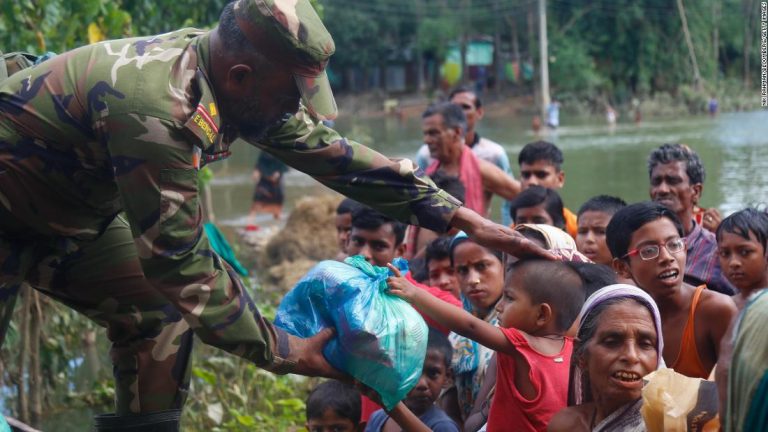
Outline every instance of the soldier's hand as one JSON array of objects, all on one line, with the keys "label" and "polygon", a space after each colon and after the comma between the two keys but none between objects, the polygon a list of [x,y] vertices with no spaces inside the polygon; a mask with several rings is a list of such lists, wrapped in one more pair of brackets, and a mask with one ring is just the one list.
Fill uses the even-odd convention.
[{"label": "soldier's hand", "polygon": [[519,258],[537,257],[552,260],[556,259],[555,255],[534,243],[510,228],[493,222],[462,206],[454,215],[451,225],[462,230],[475,242],[488,248],[505,252]]},{"label": "soldier's hand", "polygon": [[334,330],[330,328],[326,328],[315,335],[306,339],[290,336],[290,349],[289,360],[296,362],[296,366],[291,372],[296,374],[308,376],[319,376],[347,381],[351,379],[350,377],[330,365],[325,358],[323,354],[323,349],[328,342],[332,339],[335,334]]}]

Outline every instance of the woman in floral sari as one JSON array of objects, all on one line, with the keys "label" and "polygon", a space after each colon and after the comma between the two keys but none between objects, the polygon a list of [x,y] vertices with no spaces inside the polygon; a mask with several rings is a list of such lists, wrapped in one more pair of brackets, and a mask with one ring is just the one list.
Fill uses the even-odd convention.
[{"label": "woman in floral sari", "polygon": [[[502,294],[504,275],[501,253],[485,248],[468,239],[464,233],[459,233],[453,240],[451,246],[451,261],[460,285],[462,302],[465,310],[486,321],[495,325],[497,321],[496,303],[500,300]],[[494,352],[472,340],[451,332],[449,338],[454,348],[453,365],[455,389],[449,390],[443,400],[443,408],[458,421],[463,422],[469,414],[486,375],[487,366]]]}]

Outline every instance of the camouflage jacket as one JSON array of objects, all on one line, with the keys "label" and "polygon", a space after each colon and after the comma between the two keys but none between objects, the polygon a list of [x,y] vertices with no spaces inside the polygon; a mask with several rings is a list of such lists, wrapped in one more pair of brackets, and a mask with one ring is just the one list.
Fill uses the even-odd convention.
[{"label": "camouflage jacket", "polygon": [[[236,137],[222,120],[206,74],[208,58],[208,34],[194,29],[184,29],[162,35],[102,42],[76,49],[11,76],[0,84],[0,215],[12,215],[14,222],[0,221],[0,235],[62,236],[86,240],[97,237],[119,212],[126,213],[147,280],[168,295],[190,299],[185,311],[189,317],[214,291],[224,296],[243,290],[239,280],[225,269],[211,249],[202,227],[196,177],[201,163],[228,155],[229,145]],[[307,173],[333,189],[409,223],[443,232],[460,203],[419,175],[413,163],[407,160],[391,160],[370,149],[340,136],[333,130],[315,122],[302,110],[268,132],[266,138],[252,143],[297,169]],[[238,320],[243,310],[218,310],[213,322],[199,324],[213,341],[221,320]],[[227,342],[230,352],[242,349]],[[11,227],[23,227],[23,232],[14,233]]]}]

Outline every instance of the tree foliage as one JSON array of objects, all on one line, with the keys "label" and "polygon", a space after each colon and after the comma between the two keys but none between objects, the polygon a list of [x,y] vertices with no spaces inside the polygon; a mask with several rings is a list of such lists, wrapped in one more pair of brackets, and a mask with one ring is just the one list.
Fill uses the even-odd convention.
[{"label": "tree foliage", "polygon": [[[686,46],[676,2],[667,0],[597,0],[586,2],[567,0],[549,0],[547,4],[552,86],[556,91],[577,92],[584,96],[598,93],[620,100],[662,92],[675,94],[684,85],[692,85],[691,54]],[[387,64],[409,62],[420,56],[441,61],[449,45],[477,36],[497,36],[501,62],[513,61],[512,51],[535,63],[538,58],[537,2],[524,0],[312,0],[336,40],[337,51],[333,59],[334,69],[383,67]],[[97,35],[108,38],[160,33],[186,26],[206,28],[214,25],[226,0],[160,2],[147,0],[0,0],[0,49],[4,51],[23,50],[39,53],[46,51],[59,52],[88,43]],[[759,2],[752,0],[688,0],[683,3],[696,58],[707,89],[719,89],[721,80],[741,80],[746,85],[756,80],[758,69],[754,63],[757,56]],[[501,63],[495,70],[505,69]]]},{"label": "tree foliage", "polygon": [[132,35],[132,20],[131,13],[121,7],[121,3],[103,0],[0,0],[0,49],[4,51],[26,51],[40,54],[47,51],[60,52],[88,43],[88,24],[95,23],[107,38],[117,38]]}]

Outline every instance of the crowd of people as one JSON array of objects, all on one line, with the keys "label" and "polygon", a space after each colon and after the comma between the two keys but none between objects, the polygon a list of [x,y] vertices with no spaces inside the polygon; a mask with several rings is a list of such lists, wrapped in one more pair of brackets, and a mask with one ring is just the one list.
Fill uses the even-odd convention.
[{"label": "crowd of people", "polygon": [[[722,220],[717,212],[698,208],[705,172],[694,150],[680,144],[664,144],[649,155],[650,201],[627,205],[618,197],[596,196],[574,213],[564,206],[558,192],[565,182],[564,157],[554,144],[542,141],[529,144],[518,154],[519,180],[513,177],[504,148],[477,134],[483,106],[474,91],[459,89],[446,101],[429,107],[421,119],[426,149],[417,162],[387,157],[340,135],[324,122],[338,114],[325,68],[336,46],[309,0],[236,0],[224,6],[217,26],[208,32],[189,28],[158,35],[100,42],[24,65],[22,72],[3,67],[0,82],[0,343],[4,342],[20,290],[27,285],[106,327],[115,382],[115,412],[96,415],[95,430],[177,431],[189,387],[193,336],[269,371],[350,380],[322,355],[334,333],[330,328],[306,339],[286,333],[261,314],[242,280],[214,250],[204,230],[198,187],[203,166],[231,156],[230,147],[239,137],[277,159],[259,163],[254,212],[265,209],[280,217],[281,161],[349,197],[338,209],[339,258],[355,254],[382,268],[401,255],[412,261],[405,275],[393,268],[388,291],[412,303],[431,327],[421,378],[402,403],[380,412],[376,394],[363,388],[364,396],[343,382],[326,381],[308,397],[309,430],[446,430],[556,430],[578,427],[584,430],[642,430],[640,394],[645,374],[667,364],[692,377],[715,377],[720,395],[720,414],[725,430],[765,430],[767,405],[766,347],[766,244],[768,225],[765,213],[747,208]],[[501,225],[487,218],[491,194],[509,201]],[[546,122],[555,128],[557,104]]]},{"label": "crowd of people", "polygon": [[315,432],[343,419],[350,430],[523,431],[640,431],[647,430],[641,412],[644,377],[660,368],[668,367],[685,376],[716,381],[720,400],[719,418],[724,430],[756,430],[765,425],[767,345],[756,326],[765,313],[760,307],[763,291],[768,285],[768,214],[748,207],[723,219],[717,210],[699,208],[706,172],[696,151],[684,144],[662,144],[647,156],[649,200],[629,205],[620,197],[597,194],[571,212],[558,194],[565,181],[563,152],[553,143],[539,140],[525,145],[518,155],[519,180],[514,178],[494,142],[478,136],[476,113],[482,102],[470,88],[457,88],[446,101],[429,106],[422,118],[424,144],[415,157],[437,184],[482,215],[488,215],[490,195],[496,194],[506,199],[504,207],[515,230],[555,255],[556,259],[519,259],[475,242],[456,229],[440,233],[405,224],[347,198],[339,205],[336,218],[341,260],[348,255],[360,255],[377,266],[387,266],[396,256],[409,258],[410,269],[405,275],[390,265],[389,292],[410,302],[430,325],[430,341],[421,378],[402,404],[387,413],[367,396],[376,396],[341,383],[322,383],[308,399],[308,429]]}]

